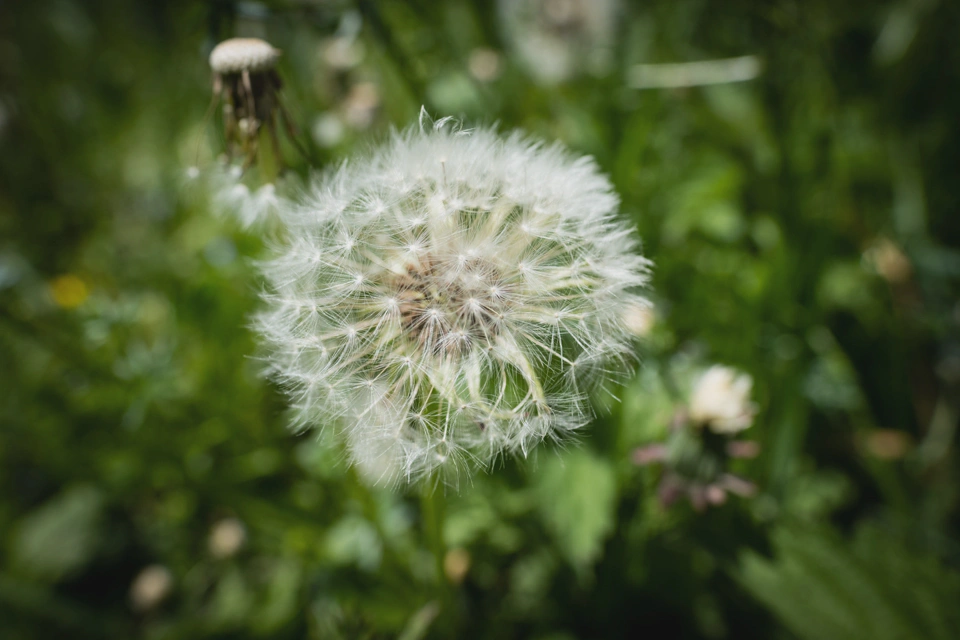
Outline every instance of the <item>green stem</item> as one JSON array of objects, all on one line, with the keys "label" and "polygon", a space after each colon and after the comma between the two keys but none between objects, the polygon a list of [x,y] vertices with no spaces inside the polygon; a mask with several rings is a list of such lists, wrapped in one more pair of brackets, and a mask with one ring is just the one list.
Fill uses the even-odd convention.
[{"label": "green stem", "polygon": [[444,560],[446,552],[443,536],[444,502],[444,497],[441,489],[436,488],[432,483],[426,482],[421,498],[421,506],[424,531],[430,549],[434,555],[437,580],[441,585],[446,582],[444,567]]},{"label": "green stem", "polygon": [[441,484],[429,481],[425,481],[421,496],[421,514],[423,530],[429,547],[434,557],[438,594],[441,605],[440,617],[446,619],[447,623],[452,619],[453,601],[450,585],[446,577],[445,567],[446,547],[443,535],[443,530],[445,506],[445,498]]}]

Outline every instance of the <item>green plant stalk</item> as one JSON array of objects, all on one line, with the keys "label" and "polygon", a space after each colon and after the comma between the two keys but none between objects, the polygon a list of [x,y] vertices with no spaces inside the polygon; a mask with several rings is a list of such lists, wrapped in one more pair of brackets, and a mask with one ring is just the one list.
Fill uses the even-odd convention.
[{"label": "green plant stalk", "polygon": [[440,617],[449,623],[452,614],[453,600],[449,582],[446,577],[445,568],[446,547],[443,535],[443,528],[445,512],[445,496],[441,487],[437,482],[425,481],[423,487],[421,497],[421,514],[423,530],[429,547],[434,557],[438,594],[441,606]]}]

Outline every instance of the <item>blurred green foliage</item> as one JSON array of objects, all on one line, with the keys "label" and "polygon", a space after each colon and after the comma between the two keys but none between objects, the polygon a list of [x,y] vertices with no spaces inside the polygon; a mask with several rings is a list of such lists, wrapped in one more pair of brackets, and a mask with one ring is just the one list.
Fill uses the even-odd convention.
[{"label": "blurred green foliage", "polygon": [[775,563],[764,559],[753,552],[746,552],[741,565],[742,581],[755,597],[769,606],[798,637],[812,639],[845,638],[953,638],[960,622],[955,597],[960,586],[960,574],[943,569],[934,555],[911,550],[891,533],[868,522],[860,527],[846,546],[829,531],[781,529],[774,530]]},{"label": "blurred green foliage", "polygon": [[[605,53],[559,82],[539,84],[514,36],[540,27],[505,25],[496,4],[474,0],[198,1],[40,0],[0,4],[0,419],[0,633],[4,638],[99,637],[190,638],[613,638],[668,631],[671,637],[944,638],[960,636],[957,429],[960,402],[960,192],[955,185],[960,156],[960,7],[949,1],[623,2],[608,34],[574,44]],[[612,178],[655,266],[653,293],[657,308],[638,374],[598,403],[602,415],[577,443],[538,448],[528,461],[508,461],[445,495],[440,541],[434,540],[418,494],[362,484],[332,444],[288,432],[283,398],[258,376],[257,348],[247,325],[260,286],[252,260],[263,254],[265,240],[188,194],[187,167],[215,164],[218,118],[204,119],[211,92],[206,56],[217,41],[236,35],[262,36],[283,50],[284,95],[311,158],[284,144],[295,175],[334,164],[415,120],[419,110],[519,128],[593,156]],[[759,493],[698,512],[684,501],[665,508],[657,498],[665,468],[634,464],[635,449],[665,440],[699,370],[716,362],[751,373],[759,414],[748,436],[762,445],[757,458],[730,460],[730,471],[758,485]],[[757,56],[764,70],[754,81],[666,89],[631,88],[633,66],[745,56]]]}]

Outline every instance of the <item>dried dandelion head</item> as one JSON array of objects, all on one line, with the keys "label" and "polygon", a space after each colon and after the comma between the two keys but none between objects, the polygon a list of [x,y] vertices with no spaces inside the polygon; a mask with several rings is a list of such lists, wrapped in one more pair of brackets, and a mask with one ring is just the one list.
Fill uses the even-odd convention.
[{"label": "dried dandelion head", "polygon": [[649,263],[637,253],[637,238],[616,216],[618,198],[591,158],[575,157],[557,145],[547,147],[516,134],[504,139],[488,128],[460,133],[445,119],[432,126],[421,119],[421,126],[396,134],[369,158],[352,163],[318,180],[301,203],[280,208],[289,238],[276,257],[263,265],[270,284],[269,307],[256,322],[270,351],[271,374],[289,391],[300,424],[335,428],[345,438],[352,461],[379,480],[415,479],[440,471],[451,480],[466,462],[486,466],[504,454],[527,453],[536,442],[571,432],[591,419],[586,393],[617,370],[632,353],[630,331],[623,320],[625,309],[648,304],[637,292],[646,282]]},{"label": "dried dandelion head", "polygon": [[265,128],[270,135],[277,161],[282,164],[277,129],[280,114],[285,117],[287,125],[291,126],[289,119],[285,114],[279,93],[282,83],[275,67],[282,52],[265,41],[257,38],[232,38],[220,43],[211,51],[209,61],[213,75],[214,100],[219,100],[223,103],[224,134],[226,141],[228,158],[244,157],[244,168],[251,166],[256,160],[259,148],[260,129]]}]

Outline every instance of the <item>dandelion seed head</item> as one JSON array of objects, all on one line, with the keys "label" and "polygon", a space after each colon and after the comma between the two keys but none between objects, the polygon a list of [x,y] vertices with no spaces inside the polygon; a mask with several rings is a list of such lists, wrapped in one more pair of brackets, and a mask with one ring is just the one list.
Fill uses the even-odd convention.
[{"label": "dandelion seed head", "polygon": [[269,352],[270,372],[290,393],[298,425],[330,426],[343,436],[351,459],[365,475],[384,482],[413,481],[437,472],[454,479],[466,468],[489,465],[506,455],[526,455],[542,439],[563,437],[590,421],[589,391],[619,371],[632,350],[630,328],[624,321],[625,309],[649,304],[640,293],[648,278],[649,262],[638,254],[636,237],[616,218],[618,198],[593,161],[515,134],[504,138],[488,128],[463,133],[443,120],[398,133],[372,155],[319,178],[299,202],[280,205],[278,213],[290,239],[263,268],[269,284],[266,309],[256,321]]}]

